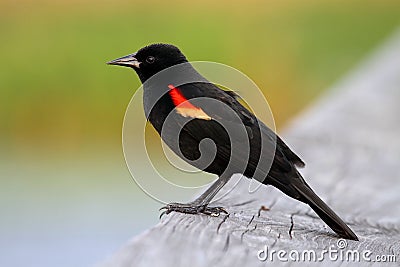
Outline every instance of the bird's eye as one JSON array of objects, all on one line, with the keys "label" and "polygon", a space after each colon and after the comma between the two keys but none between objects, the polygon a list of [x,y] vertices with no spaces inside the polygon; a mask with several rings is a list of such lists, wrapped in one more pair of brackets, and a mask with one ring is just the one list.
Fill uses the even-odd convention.
[{"label": "bird's eye", "polygon": [[146,62],[150,64],[151,64],[155,62],[155,57],[151,56],[150,56],[146,58]]}]

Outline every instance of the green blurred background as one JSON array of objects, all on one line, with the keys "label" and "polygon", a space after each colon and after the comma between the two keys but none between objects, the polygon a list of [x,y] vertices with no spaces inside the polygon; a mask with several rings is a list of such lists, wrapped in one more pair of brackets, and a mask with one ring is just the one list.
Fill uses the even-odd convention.
[{"label": "green blurred background", "polygon": [[157,42],[174,43],[191,59],[220,62],[239,69],[252,78],[262,89],[270,104],[279,130],[291,118],[358,63],[385,39],[400,24],[400,2],[395,0],[325,1],[201,1],[100,1],[0,0],[0,112],[0,206],[1,210],[0,233],[0,266],[88,266],[106,258],[129,238],[157,222],[159,204],[147,196],[134,183],[125,166],[121,145],[122,120],[129,100],[139,86],[139,82],[134,72],[127,69],[105,66],[106,61],[130,53],[147,44]]}]

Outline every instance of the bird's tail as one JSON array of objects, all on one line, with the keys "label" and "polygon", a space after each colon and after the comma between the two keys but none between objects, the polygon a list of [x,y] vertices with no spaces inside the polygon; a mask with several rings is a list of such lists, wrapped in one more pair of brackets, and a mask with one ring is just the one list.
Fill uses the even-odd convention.
[{"label": "bird's tail", "polygon": [[358,238],[355,234],[346,224],[324,201],[320,199],[308,185],[304,182],[299,180],[291,184],[292,189],[298,192],[294,195],[299,195],[301,196],[299,200],[308,204],[319,216],[328,226],[342,238],[358,241]]}]

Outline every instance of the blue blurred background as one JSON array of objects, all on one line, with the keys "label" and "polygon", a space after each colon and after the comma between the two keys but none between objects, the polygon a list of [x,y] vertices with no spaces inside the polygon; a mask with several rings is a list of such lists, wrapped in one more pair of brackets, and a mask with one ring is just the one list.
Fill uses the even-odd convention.
[{"label": "blue blurred background", "polygon": [[174,43],[191,59],[220,62],[239,69],[252,78],[263,91],[271,106],[279,130],[292,117],[354,66],[388,36],[400,24],[400,2],[395,0],[309,1],[212,1],[192,2],[176,0],[164,1],[100,1],[0,0],[0,112],[0,211],[0,266],[87,266],[103,260],[130,238],[157,222],[160,204],[145,195],[133,181],[125,165],[121,144],[122,120],[129,100],[140,84],[135,74],[130,70],[105,66],[106,61],[135,51],[142,46],[155,42]]}]

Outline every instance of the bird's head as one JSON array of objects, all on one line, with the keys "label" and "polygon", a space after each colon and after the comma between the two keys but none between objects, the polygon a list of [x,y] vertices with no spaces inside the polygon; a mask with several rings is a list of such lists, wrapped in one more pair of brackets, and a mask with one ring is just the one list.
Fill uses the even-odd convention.
[{"label": "bird's head", "polygon": [[128,67],[133,68],[137,73],[142,82],[144,82],[149,78],[155,74],[167,68],[178,64],[187,62],[187,59],[177,47],[169,44],[152,44],[142,48],[135,53],[126,56],[107,62],[107,64],[112,65],[116,65]]}]

